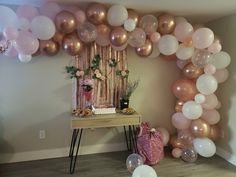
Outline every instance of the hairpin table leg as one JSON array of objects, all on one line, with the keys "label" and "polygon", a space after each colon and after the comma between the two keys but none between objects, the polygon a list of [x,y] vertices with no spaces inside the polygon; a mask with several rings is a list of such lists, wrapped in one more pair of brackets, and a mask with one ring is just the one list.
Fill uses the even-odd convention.
[{"label": "hairpin table leg", "polygon": [[126,126],[124,126],[125,140],[126,140],[127,150],[130,151],[131,149],[131,148],[127,135]]},{"label": "hairpin table leg", "polygon": [[78,130],[76,129],[74,129],[72,135],[70,148],[69,153],[69,157],[71,157],[73,150],[74,152],[74,148],[76,141],[75,141],[77,138],[78,134]]}]

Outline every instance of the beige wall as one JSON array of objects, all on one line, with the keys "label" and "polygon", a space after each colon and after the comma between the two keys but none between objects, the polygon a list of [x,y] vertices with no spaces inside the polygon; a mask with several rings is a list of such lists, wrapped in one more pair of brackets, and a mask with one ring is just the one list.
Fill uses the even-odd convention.
[{"label": "beige wall", "polygon": [[[14,161],[14,154],[34,151],[55,149],[68,148],[70,141],[71,131],[69,126],[69,122],[71,105],[71,81],[65,79],[64,66],[68,64],[71,58],[63,52],[54,57],[48,57],[42,56],[33,58],[33,61],[27,64],[20,63],[17,59],[13,59],[7,58],[2,55],[0,57],[0,157],[4,158],[3,154],[9,154],[1,161]],[[174,103],[174,98],[170,90],[172,82],[178,77],[178,71],[175,62],[168,62],[161,59],[151,59],[139,58],[130,48],[128,52],[129,67],[131,72],[130,79],[140,79],[140,85],[134,94],[131,99],[131,106],[141,113],[145,121],[150,121],[154,127],[159,126],[165,127],[171,130],[170,117],[173,111]],[[124,137],[119,135],[122,129],[98,129],[94,131],[87,130],[83,137],[82,142],[83,146],[90,147],[90,152],[97,152],[106,151],[102,148],[96,150],[94,145],[105,144],[124,143]],[[38,139],[38,134],[39,130],[46,130],[46,139],[42,140]],[[42,158],[49,157],[45,153]],[[106,150],[114,150],[109,148]]]},{"label": "beige wall", "polygon": [[207,24],[215,33],[217,35],[222,39],[223,45],[223,50],[227,52],[231,55],[231,63],[229,67],[228,67],[230,74],[229,80],[225,83],[220,85],[218,92],[218,97],[222,104],[222,108],[220,109],[221,117],[221,121],[220,123],[225,133],[225,137],[217,142],[217,145],[219,150],[219,154],[231,162],[236,165],[236,127],[235,129],[236,122],[236,68],[236,60],[235,62],[236,54],[236,14],[231,16],[225,17]]}]

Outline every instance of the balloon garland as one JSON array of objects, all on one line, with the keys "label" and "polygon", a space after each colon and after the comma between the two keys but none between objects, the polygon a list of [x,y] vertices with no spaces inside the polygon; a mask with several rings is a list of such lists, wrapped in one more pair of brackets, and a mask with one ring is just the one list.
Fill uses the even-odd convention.
[{"label": "balloon garland", "polygon": [[[194,162],[197,158],[197,154],[206,157],[210,157],[214,155],[217,150],[213,141],[222,137],[222,131],[219,127],[220,115],[217,109],[220,108],[220,103],[214,93],[217,89],[219,84],[227,80],[229,73],[226,68],[230,63],[231,59],[228,53],[221,51],[221,44],[211,29],[204,27],[193,27],[184,17],[176,17],[167,13],[162,13],[157,17],[151,14],[140,17],[136,10],[128,9],[121,5],[113,5],[108,8],[104,4],[94,3],[89,4],[85,11],[76,7],[62,7],[56,3],[51,2],[44,5],[38,9],[29,5],[24,5],[17,8],[16,13],[11,9],[5,6],[0,6],[1,15],[0,18],[0,31],[4,34],[0,43],[0,52],[10,57],[18,57],[20,61],[26,63],[30,61],[33,56],[40,53],[49,56],[54,56],[60,51],[60,45],[66,53],[72,56],[79,56],[83,51],[83,46],[95,41],[99,46],[106,46],[110,45],[116,50],[122,50],[126,48],[128,44],[135,49],[138,56],[145,57],[156,58],[161,54],[162,58],[168,61],[176,60],[176,64],[182,71],[182,78],[174,82],[171,90],[178,100],[175,106],[175,112],[171,119],[172,124],[177,130],[177,135],[172,137],[169,142],[173,148],[172,155],[176,158],[181,158],[187,162]],[[85,75],[84,71],[76,70],[76,68],[68,68],[68,72],[78,77]],[[117,74],[125,78],[128,74],[128,71],[117,71]],[[100,76],[101,72],[99,71],[96,76]],[[169,138],[163,137],[167,142]]]}]

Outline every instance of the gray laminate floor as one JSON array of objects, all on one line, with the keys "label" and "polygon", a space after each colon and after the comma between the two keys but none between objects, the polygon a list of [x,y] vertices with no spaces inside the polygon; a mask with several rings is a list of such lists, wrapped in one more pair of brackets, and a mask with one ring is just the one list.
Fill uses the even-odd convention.
[{"label": "gray laminate floor", "polygon": [[[132,176],[126,169],[125,161],[128,155],[128,152],[116,152],[112,153],[109,153],[79,156],[76,170],[73,175],[69,174],[69,158],[61,158],[18,163],[0,165],[0,177],[130,177]],[[164,160],[161,161],[160,164],[153,166],[157,173],[158,177],[236,177],[236,168],[228,163],[224,160],[217,156],[210,158],[198,158],[197,162],[193,163],[186,163],[182,161],[171,157],[167,155]]]}]

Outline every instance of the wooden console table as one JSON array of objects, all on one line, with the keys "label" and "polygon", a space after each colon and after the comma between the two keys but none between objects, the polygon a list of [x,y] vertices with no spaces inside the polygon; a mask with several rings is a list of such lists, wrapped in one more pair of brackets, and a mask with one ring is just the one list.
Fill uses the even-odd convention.
[{"label": "wooden console table", "polygon": [[[70,149],[69,153],[70,161],[70,173],[73,174],[74,172],[77,158],[81,140],[83,129],[90,128],[97,128],[112,127],[116,127],[123,126],[124,128],[125,138],[127,146],[127,149],[130,150],[134,149],[135,152],[137,152],[136,138],[135,133],[135,125],[140,125],[142,120],[141,119],[141,115],[135,112],[134,114],[130,115],[125,115],[120,113],[110,114],[93,115],[93,116],[81,118],[77,117],[72,117],[71,120],[71,127],[73,130]],[[128,134],[126,130],[126,129],[126,125],[128,128]],[[75,152],[75,150],[76,143],[77,141],[77,147]],[[78,136],[79,134],[79,138],[77,138]]]}]

